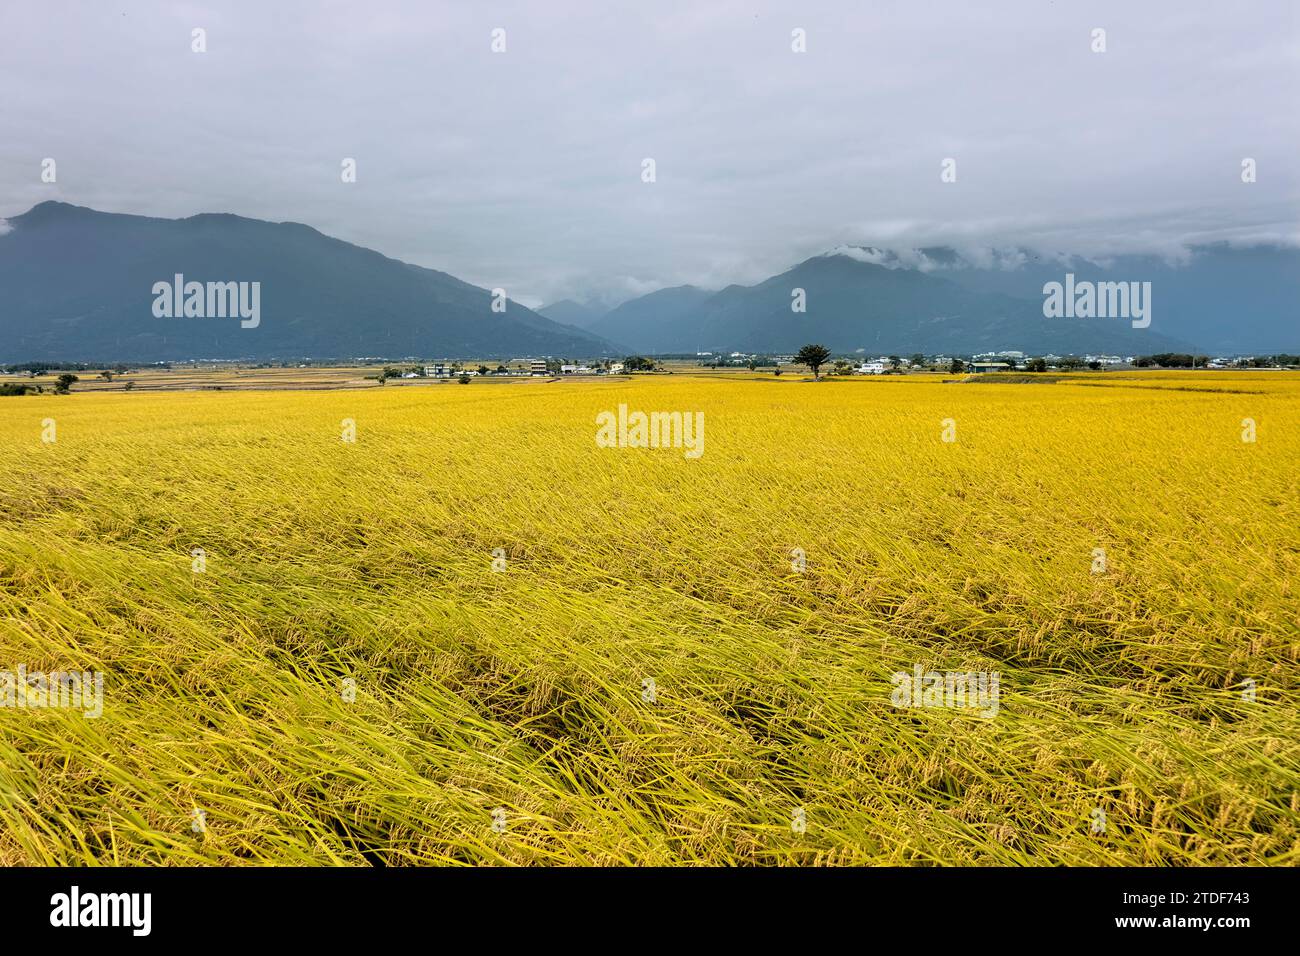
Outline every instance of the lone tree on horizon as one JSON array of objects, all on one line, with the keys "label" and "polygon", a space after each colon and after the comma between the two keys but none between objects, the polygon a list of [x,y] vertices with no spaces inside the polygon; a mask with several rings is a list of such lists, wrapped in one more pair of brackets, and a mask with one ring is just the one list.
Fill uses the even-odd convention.
[{"label": "lone tree on horizon", "polygon": [[814,380],[818,379],[819,368],[830,358],[831,354],[830,350],[821,345],[813,344],[807,344],[801,348],[795,357],[794,362],[805,365],[814,373]]}]

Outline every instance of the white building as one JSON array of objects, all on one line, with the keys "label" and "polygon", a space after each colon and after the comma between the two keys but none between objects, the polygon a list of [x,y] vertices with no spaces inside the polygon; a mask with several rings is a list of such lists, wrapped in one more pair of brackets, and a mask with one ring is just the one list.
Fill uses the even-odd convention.
[{"label": "white building", "polygon": [[887,366],[884,362],[876,361],[875,362],[865,363],[854,370],[854,374],[864,374],[879,375],[885,373]]}]

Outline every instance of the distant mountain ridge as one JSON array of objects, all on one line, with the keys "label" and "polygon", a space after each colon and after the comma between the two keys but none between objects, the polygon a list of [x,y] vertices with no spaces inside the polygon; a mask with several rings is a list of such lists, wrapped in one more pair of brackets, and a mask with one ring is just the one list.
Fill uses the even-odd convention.
[{"label": "distant mountain ridge", "polygon": [[[638,350],[663,353],[686,353],[732,349],[753,352],[790,352],[811,341],[841,352],[861,351],[888,354],[953,352],[959,354],[1010,348],[1039,353],[1101,352],[1127,354],[1190,350],[1189,343],[1153,330],[1134,329],[1128,320],[1104,319],[1078,320],[1045,319],[1041,299],[1018,298],[999,292],[972,291],[954,280],[907,268],[891,268],[840,254],[813,257],[754,286],[733,285],[714,293],[692,287],[664,290],[622,305],[592,327],[598,334],[615,337]],[[796,296],[801,296],[804,311],[795,311]]]},{"label": "distant mountain ridge", "polygon": [[835,252],[895,268],[918,268],[933,276],[947,278],[975,292],[992,292],[1041,301],[1044,283],[1061,280],[1069,272],[1079,281],[1151,281],[1156,309],[1152,330],[1190,341],[1210,351],[1234,353],[1293,351],[1300,343],[1300,248],[1275,244],[1231,245],[1223,242],[1190,245],[1172,259],[1153,254],[1126,254],[1093,258],[1075,255],[1051,255],[1023,248],[987,249],[973,255],[946,246],[896,250],[842,247]]},{"label": "distant mountain ridge", "polygon": [[695,318],[716,293],[689,285],[659,290],[623,303],[610,311],[589,327],[593,333],[635,345],[636,350],[651,352],[693,352],[698,339],[692,337]]},{"label": "distant mountain ridge", "polygon": [[[491,293],[447,274],[398,261],[296,223],[273,223],[226,214],[203,214],[177,220],[109,213],[48,201],[8,221],[11,230],[0,235],[0,358],[11,360],[168,361],[217,358],[228,359],[459,357],[506,358],[518,355],[617,355],[621,349],[580,329],[557,323],[515,302],[505,302],[505,312],[493,310]],[[155,317],[153,287],[178,275],[202,283],[259,282],[261,319],[254,328],[242,327],[238,318]]]},{"label": "distant mountain ridge", "polygon": [[[840,352],[862,351],[890,354],[951,352],[960,354],[1013,348],[1032,353],[1132,355],[1165,351],[1229,353],[1295,351],[1300,345],[1300,250],[1278,246],[1231,247],[1221,244],[1188,248],[1185,260],[1174,265],[1154,255],[1119,255],[1099,263],[1079,257],[1049,256],[1023,249],[994,250],[975,259],[947,246],[895,251],[871,247],[840,247],[752,286],[733,285],[714,293],[688,286],[664,290],[627,302],[590,327],[648,353],[688,353],[726,349],[786,352],[813,340]],[[1044,283],[1063,282],[1069,273],[1079,282],[1151,282],[1153,321],[1148,329],[1136,329],[1124,318],[1050,319],[1043,316]],[[793,290],[803,289],[806,312],[791,311]]]},{"label": "distant mountain ridge", "polygon": [[600,319],[605,313],[604,309],[592,307],[575,301],[571,299],[564,299],[536,309],[537,313],[562,324],[569,325],[584,329],[588,329]]}]

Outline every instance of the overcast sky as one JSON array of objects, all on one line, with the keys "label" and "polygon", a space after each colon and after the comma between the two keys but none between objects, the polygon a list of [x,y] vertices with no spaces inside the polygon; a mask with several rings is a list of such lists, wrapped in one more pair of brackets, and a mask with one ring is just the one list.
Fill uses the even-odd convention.
[{"label": "overcast sky", "polygon": [[[214,211],[302,223],[404,260],[440,269],[534,306],[563,297],[620,299],[668,285],[753,282],[841,244],[1013,246],[1096,255],[1216,239],[1298,241],[1300,65],[1297,6],[1288,0],[1118,2],[804,0],[800,2],[538,0],[534,2],[164,3],[41,0],[0,6],[0,217],[52,198],[109,211],[175,217]],[[41,160],[57,161],[57,184],[41,183]],[[357,161],[357,183],[339,181],[344,157]],[[1240,181],[1244,157],[1256,159],[1258,182]],[[191,52],[193,28],[206,29],[207,53]],[[943,159],[956,159],[957,182],[941,182]],[[493,28],[505,29],[506,52],[491,52]],[[644,158],[655,159],[657,182],[642,182]],[[791,50],[794,29],[806,30],[806,53]],[[1105,29],[1106,52],[1092,52],[1094,28]]]}]

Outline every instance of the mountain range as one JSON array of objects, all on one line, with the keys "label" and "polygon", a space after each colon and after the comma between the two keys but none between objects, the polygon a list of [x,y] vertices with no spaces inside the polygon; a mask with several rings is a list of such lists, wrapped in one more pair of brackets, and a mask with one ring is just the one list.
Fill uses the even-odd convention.
[{"label": "mountain range", "polygon": [[[515,302],[501,301],[505,311],[494,311],[492,293],[441,272],[404,263],[296,223],[273,223],[226,214],[203,214],[177,220],[107,213],[57,202],[47,202],[7,221],[11,229],[0,237],[0,361],[170,361],[194,359],[237,359],[455,357],[507,358],[519,355],[616,355],[618,348],[580,329],[553,321]],[[178,273],[187,282],[259,282],[260,316],[256,327],[243,327],[239,318],[156,317],[154,284],[171,282]]]},{"label": "mountain range", "polygon": [[[734,285],[715,292],[688,285],[666,289],[626,302],[583,326],[599,336],[651,354],[726,350],[788,352],[807,342],[819,342],[837,351],[894,354],[949,352],[961,354],[1014,348],[1029,353],[1115,353],[1126,355],[1205,350],[1226,354],[1292,351],[1300,344],[1300,250],[1278,246],[1234,247],[1220,244],[1190,247],[1173,263],[1155,255],[1125,255],[1098,261],[1068,256],[1050,257],[1019,248],[972,259],[948,247],[894,251],[846,246],[799,263],[788,271],[751,286]],[[1150,282],[1152,322],[1147,329],[1134,328],[1127,319],[1046,319],[1043,310],[1045,283],[1065,283],[1067,274],[1077,283]],[[792,312],[792,291],[803,289],[805,312]]]},{"label": "mountain range", "polygon": [[972,291],[998,293],[1041,302],[1044,283],[1061,280],[1068,271],[1079,281],[1151,281],[1156,306],[1151,330],[1184,339],[1211,351],[1233,353],[1291,351],[1300,343],[1300,249],[1272,244],[1236,245],[1213,243],[1187,246],[1171,257],[1128,254],[1090,260],[1079,256],[1049,256],[1021,248],[984,252],[975,259],[946,247],[905,250],[902,256],[889,250],[845,248],[838,252],[894,268],[919,268],[933,276],[949,278]]},{"label": "mountain range", "polygon": [[[49,201],[7,221],[8,231],[0,234],[0,361],[172,361],[189,359],[504,358],[523,356],[587,357],[708,351],[791,352],[812,341],[838,352],[960,354],[1007,349],[1036,353],[1270,352],[1300,350],[1300,250],[1278,246],[1199,246],[1172,263],[1155,256],[1120,256],[1101,261],[1043,255],[1019,248],[973,256],[945,247],[903,250],[842,246],[756,284],[708,290],[688,285],[658,290],[607,310],[566,299],[535,311],[439,271],[404,263],[297,223],[273,223],[226,214],[203,214],[176,220],[110,213]],[[1081,281],[1151,282],[1151,326],[1137,329],[1125,318],[1044,318],[1043,285],[1069,274]],[[261,314],[254,324],[230,317],[159,315],[156,287],[180,274],[186,283],[258,282]]]}]

